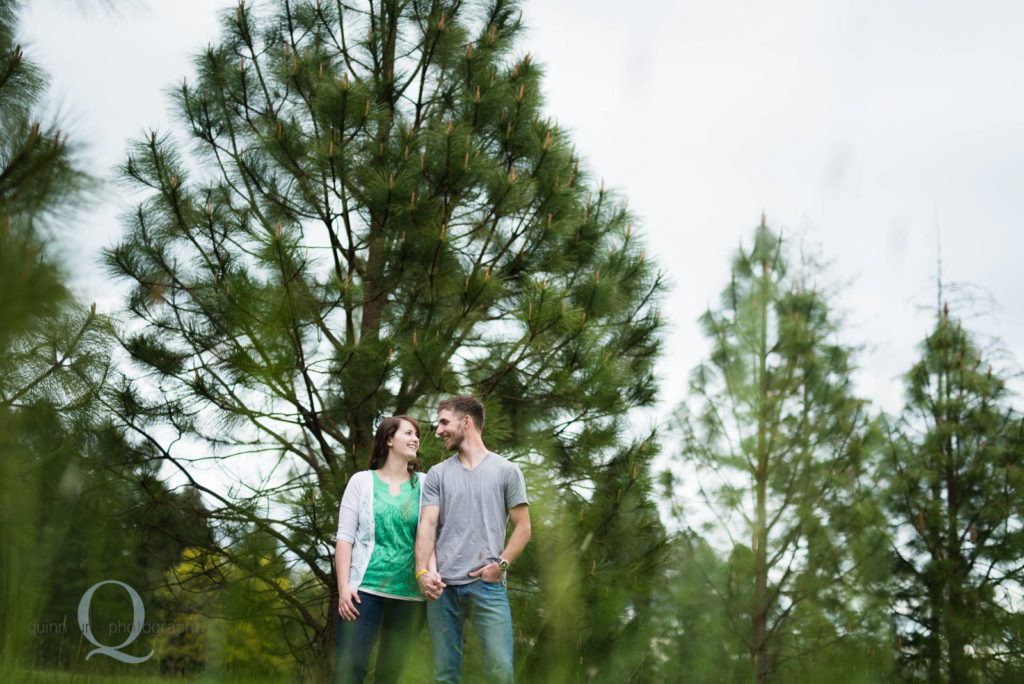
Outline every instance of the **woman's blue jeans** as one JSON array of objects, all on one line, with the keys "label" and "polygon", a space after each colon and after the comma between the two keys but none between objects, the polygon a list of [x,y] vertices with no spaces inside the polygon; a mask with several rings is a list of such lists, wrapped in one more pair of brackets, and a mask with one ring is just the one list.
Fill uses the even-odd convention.
[{"label": "woman's blue jeans", "polygon": [[464,623],[469,618],[480,640],[487,684],[511,684],[513,680],[513,640],[511,615],[506,588],[503,584],[479,580],[465,585],[447,585],[438,601],[428,601],[427,614],[433,646],[435,681],[439,684],[460,684],[463,661]]},{"label": "woman's blue jeans", "polygon": [[375,682],[382,683],[397,682],[409,654],[413,649],[423,624],[425,611],[423,602],[387,598],[359,591],[360,603],[355,604],[360,614],[355,621],[338,620],[334,681],[338,684],[362,684],[367,673],[370,653],[379,632],[380,641],[375,669]]}]

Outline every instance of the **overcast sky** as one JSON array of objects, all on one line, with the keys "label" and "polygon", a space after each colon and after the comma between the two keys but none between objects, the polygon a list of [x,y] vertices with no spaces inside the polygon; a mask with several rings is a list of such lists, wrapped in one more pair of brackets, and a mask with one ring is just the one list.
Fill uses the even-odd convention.
[{"label": "overcast sky", "polygon": [[[650,254],[655,255],[673,286],[663,305],[671,326],[661,367],[663,413],[684,397],[687,373],[707,351],[694,321],[726,284],[731,254],[766,212],[770,225],[819,244],[832,263],[824,280],[842,288],[837,304],[847,315],[846,341],[865,346],[858,381],[861,392],[891,411],[900,405],[900,376],[917,357],[917,345],[931,326],[936,266],[936,225],[941,231],[944,280],[970,284],[993,303],[974,307],[969,326],[998,338],[1018,363],[1024,359],[1024,230],[1024,4],[1008,1],[886,0],[739,2],[728,0],[674,1],[528,0],[522,10],[530,30],[521,45],[546,67],[544,86],[551,115],[570,131],[593,176],[623,194],[640,220]],[[31,0],[21,26],[27,54],[51,73],[54,99],[74,138],[88,142],[87,156],[95,171],[112,177],[130,135],[170,128],[165,91],[192,73],[191,56],[217,36],[217,9],[232,4],[211,0],[123,1],[115,15],[95,7],[83,14],[72,0]],[[109,310],[118,303],[96,262],[97,249],[114,242],[121,230],[115,217],[128,206],[120,188],[110,186],[102,203],[77,225],[68,244],[80,292]]]}]

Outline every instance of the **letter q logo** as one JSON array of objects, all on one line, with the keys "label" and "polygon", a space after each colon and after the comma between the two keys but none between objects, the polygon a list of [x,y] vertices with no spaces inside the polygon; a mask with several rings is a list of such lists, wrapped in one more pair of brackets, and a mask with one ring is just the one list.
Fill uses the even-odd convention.
[{"label": "letter q logo", "polygon": [[[137,592],[129,585],[116,580],[106,580],[97,583],[90,587],[81,598],[78,608],[78,620],[81,631],[87,640],[97,647],[88,653],[84,659],[88,660],[94,654],[104,655],[125,663],[136,664],[144,662],[153,656],[154,650],[145,656],[134,656],[124,653],[119,650],[133,643],[142,632],[145,615],[145,609],[141,598]],[[110,646],[104,645],[97,641],[92,632],[89,616],[92,597],[97,589],[105,584],[114,584],[126,589],[131,599],[133,610],[133,622],[131,631],[126,640],[117,646]]]}]

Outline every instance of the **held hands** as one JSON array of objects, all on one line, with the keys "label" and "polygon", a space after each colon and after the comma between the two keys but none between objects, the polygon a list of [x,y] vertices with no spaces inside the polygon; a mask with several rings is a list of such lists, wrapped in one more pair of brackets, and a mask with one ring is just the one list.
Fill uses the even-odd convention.
[{"label": "held hands", "polygon": [[492,583],[497,583],[501,581],[502,577],[502,572],[497,562],[492,562],[474,571],[469,572],[469,577],[481,577],[485,582]]},{"label": "held hands", "polygon": [[437,600],[441,595],[445,586],[446,586],[438,572],[429,570],[417,577],[417,582],[421,593],[429,600]]},{"label": "held hands", "polygon": [[341,589],[339,597],[339,614],[342,619],[351,621],[356,619],[359,614],[359,610],[355,607],[355,603],[361,603],[357,590],[352,590],[347,586]]}]

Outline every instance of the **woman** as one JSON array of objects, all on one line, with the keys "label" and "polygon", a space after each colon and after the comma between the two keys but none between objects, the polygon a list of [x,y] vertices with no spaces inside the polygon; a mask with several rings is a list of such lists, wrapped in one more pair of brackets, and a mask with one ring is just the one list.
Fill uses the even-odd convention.
[{"label": "woman", "polygon": [[339,592],[339,620],[336,655],[336,682],[361,683],[367,672],[369,656],[379,631],[380,639],[374,682],[396,682],[425,619],[425,606],[414,577],[414,545],[418,520],[422,473],[418,472],[419,425],[409,416],[395,416],[383,419],[376,432],[368,470],[355,473],[350,479],[341,501],[336,546],[336,563]]}]

